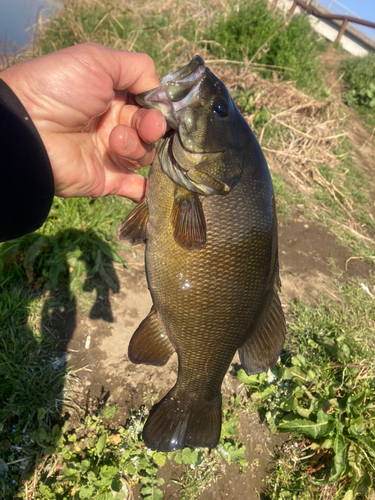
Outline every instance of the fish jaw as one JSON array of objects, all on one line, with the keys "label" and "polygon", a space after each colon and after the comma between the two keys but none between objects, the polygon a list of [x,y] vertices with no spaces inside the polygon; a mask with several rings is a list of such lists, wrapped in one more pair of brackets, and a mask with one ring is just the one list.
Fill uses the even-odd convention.
[{"label": "fish jaw", "polygon": [[203,80],[207,69],[204,65],[203,59],[199,56],[195,56],[191,62],[179,71],[170,73],[163,78],[159,87],[143,93],[136,96],[137,103],[143,107],[149,109],[159,109],[172,129],[177,130],[179,125],[179,119],[178,112],[182,109],[187,108],[196,98],[199,94],[199,88]]}]

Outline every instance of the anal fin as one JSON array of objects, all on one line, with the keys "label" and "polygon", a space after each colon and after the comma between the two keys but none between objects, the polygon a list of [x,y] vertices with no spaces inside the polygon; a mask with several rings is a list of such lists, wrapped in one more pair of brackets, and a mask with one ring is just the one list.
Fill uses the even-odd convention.
[{"label": "anal fin", "polygon": [[145,364],[157,366],[161,366],[165,365],[170,357],[173,353],[174,349],[162,327],[158,319],[157,312],[153,305],[149,314],[141,323],[131,338],[128,349],[128,356],[130,361],[136,364]]},{"label": "anal fin", "polygon": [[197,194],[186,190],[180,187],[176,187],[174,202],[172,213],[172,222],[174,229],[174,239],[182,248],[190,250],[204,248],[206,241],[206,223],[201,200]]},{"label": "anal fin", "polygon": [[265,311],[259,320],[254,331],[250,333],[249,337],[246,341],[238,350],[241,363],[244,369],[248,375],[265,371],[275,365],[281,352],[285,338],[285,320],[279,297],[275,287],[273,287],[269,301],[269,306],[265,308]]},{"label": "anal fin", "polygon": [[147,205],[145,199],[132,210],[121,224],[118,229],[118,235],[121,240],[129,240],[132,245],[137,244],[142,242],[148,238],[147,221],[148,223],[148,212]]}]

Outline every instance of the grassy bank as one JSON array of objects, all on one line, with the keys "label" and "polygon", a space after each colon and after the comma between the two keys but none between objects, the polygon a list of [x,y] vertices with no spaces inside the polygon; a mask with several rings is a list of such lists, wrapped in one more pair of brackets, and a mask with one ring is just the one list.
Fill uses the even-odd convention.
[{"label": "grassy bank", "polygon": [[347,59],[342,61],[343,75],[343,80],[346,84],[347,90],[344,97],[348,105],[352,107],[358,112],[365,122],[371,129],[375,128],[375,54],[371,53],[366,56]]},{"label": "grassy bank", "polygon": [[[272,372],[248,378],[241,370],[238,375],[248,396],[226,400],[223,431],[219,447],[213,452],[186,449],[174,454],[153,453],[141,446],[141,429],[147,413],[135,407],[126,426],[110,427],[117,409],[99,405],[91,414],[69,402],[69,372],[57,343],[59,323],[64,324],[79,310],[87,313],[98,298],[100,287],[116,291],[118,284],[111,262],[126,263],[115,238],[116,228],[132,206],[128,201],[111,197],[99,200],[80,199],[56,200],[46,223],[37,233],[0,245],[0,497],[53,499],[76,498],[131,498],[131,489],[137,486],[143,499],[161,499],[165,490],[160,470],[171,462],[182,467],[179,479],[181,498],[197,498],[224,463],[236,463],[241,471],[248,467],[238,429],[239,413],[257,410],[275,433],[292,433],[279,455],[274,456],[274,468],[268,479],[267,493],[271,499],[370,499],[374,489],[375,434],[374,367],[373,358],[375,313],[373,297],[364,293],[357,279],[342,286],[339,279],[333,288],[338,300],[324,296],[315,304],[291,303],[288,315],[288,340],[281,361]],[[304,16],[297,16],[287,23],[281,14],[267,9],[265,2],[244,3],[207,1],[192,5],[179,2],[175,11],[156,2],[128,2],[125,7],[120,3],[76,0],[67,3],[63,10],[43,28],[35,46],[34,56],[87,41],[122,49],[146,52],[154,58],[159,76],[183,65],[197,52],[208,60],[231,60],[208,65],[227,82],[237,103],[264,148],[273,176],[279,213],[283,219],[292,218],[297,207],[306,218],[315,219],[333,231],[342,244],[351,249],[354,256],[373,261],[373,223],[370,175],[356,164],[340,108],[331,99],[321,80],[317,56],[322,46]],[[61,402],[72,404],[79,418],[64,418]]]}]

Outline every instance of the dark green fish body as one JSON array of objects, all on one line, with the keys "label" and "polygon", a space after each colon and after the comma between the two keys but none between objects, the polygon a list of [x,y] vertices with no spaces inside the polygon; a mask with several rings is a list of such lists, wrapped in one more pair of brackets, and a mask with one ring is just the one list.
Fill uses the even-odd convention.
[{"label": "dark green fish body", "polygon": [[[186,89],[195,96],[195,102],[188,101],[202,126],[181,131],[185,121],[174,114],[171,122],[177,121],[177,132],[172,131],[160,142],[150,173],[146,198],[124,222],[120,229],[121,236],[134,241],[147,237],[146,254],[147,279],[154,307],[133,336],[129,348],[129,358],[136,363],[164,364],[173,352],[177,351],[179,364],[177,384],[155,408],[145,425],[144,440],[149,447],[163,451],[179,449],[185,445],[215,447],[219,439],[221,422],[221,383],[237,349],[243,366],[248,373],[261,372],[274,365],[278,358],[284,341],[285,323],[278,296],[277,227],[272,184],[267,165],[259,145],[246,122],[235,107],[224,85],[201,64],[194,69],[195,60],[180,71],[187,73],[188,79],[177,90],[179,103],[187,96],[185,87],[194,83],[187,68],[193,66],[193,76],[199,71],[199,89]],[[211,108],[218,109],[215,95],[224,102],[219,109],[219,127],[211,117]],[[213,140],[206,131],[207,125],[214,130]],[[182,73],[178,72],[171,75],[179,82]],[[196,103],[206,102],[204,113]],[[211,99],[204,98],[204,85]],[[230,133],[220,131],[230,127]]]}]

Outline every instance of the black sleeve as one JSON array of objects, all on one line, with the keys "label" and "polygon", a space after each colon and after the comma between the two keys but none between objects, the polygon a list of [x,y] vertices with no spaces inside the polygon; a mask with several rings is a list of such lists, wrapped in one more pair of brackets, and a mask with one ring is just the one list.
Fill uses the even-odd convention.
[{"label": "black sleeve", "polygon": [[14,239],[34,231],[42,225],[48,214],[53,201],[54,189],[53,175],[49,159],[40,135],[24,107],[17,97],[4,81],[0,79],[0,241]]}]

